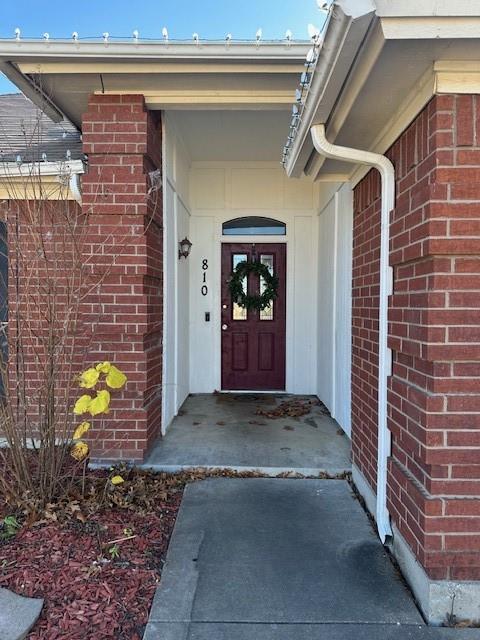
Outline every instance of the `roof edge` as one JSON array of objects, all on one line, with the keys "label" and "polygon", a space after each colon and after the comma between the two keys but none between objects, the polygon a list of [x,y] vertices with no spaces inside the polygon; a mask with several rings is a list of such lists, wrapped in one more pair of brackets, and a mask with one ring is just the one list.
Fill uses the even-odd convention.
[{"label": "roof edge", "polygon": [[77,60],[84,58],[113,59],[117,58],[138,60],[143,59],[173,60],[182,59],[216,59],[233,60],[238,59],[265,60],[265,58],[295,60],[304,59],[306,50],[310,45],[310,41],[289,41],[285,40],[271,41],[213,41],[196,44],[192,41],[149,41],[117,40],[113,39],[106,41],[99,40],[27,39],[0,39],[0,59],[13,60],[35,57],[39,59],[48,59],[61,57],[65,59],[73,58]]},{"label": "roof edge", "polygon": [[0,162],[0,179],[5,178],[35,178],[39,176],[68,176],[76,174],[83,174],[85,171],[85,166],[83,160],[72,160],[67,162],[28,162],[21,164],[14,162]]},{"label": "roof edge", "polygon": [[42,110],[53,122],[58,123],[64,120],[64,114],[44,92],[39,87],[35,85],[31,78],[22,73],[12,62],[4,61],[0,61],[0,71],[13,83],[19,88],[21,92]]},{"label": "roof edge", "polygon": [[[358,3],[351,0],[341,0],[334,5],[314,70],[297,131],[285,163],[286,172],[289,177],[300,177],[313,149],[313,144],[310,139],[310,129],[313,124],[326,123],[342,89],[365,38],[375,18],[375,8],[371,0],[362,0]],[[359,13],[360,8],[367,13]],[[351,11],[354,15],[349,15],[346,11]],[[356,9],[351,9],[354,4]]]}]

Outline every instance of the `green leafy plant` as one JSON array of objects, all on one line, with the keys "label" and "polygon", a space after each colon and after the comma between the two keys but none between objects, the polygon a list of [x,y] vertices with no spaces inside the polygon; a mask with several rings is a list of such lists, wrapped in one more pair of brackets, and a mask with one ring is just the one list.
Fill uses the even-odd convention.
[{"label": "green leafy plant", "polygon": [[15,516],[6,516],[0,524],[0,540],[8,540],[15,536],[19,529],[21,528]]},{"label": "green leafy plant", "polygon": [[119,544],[115,544],[108,548],[108,552],[112,561],[119,558],[120,554],[120,549],[118,545]]}]

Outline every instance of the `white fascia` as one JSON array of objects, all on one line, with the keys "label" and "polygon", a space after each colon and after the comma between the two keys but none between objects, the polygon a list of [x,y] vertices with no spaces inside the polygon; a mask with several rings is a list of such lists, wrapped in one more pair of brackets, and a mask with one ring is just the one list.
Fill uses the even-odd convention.
[{"label": "white fascia", "polygon": [[376,9],[378,17],[407,17],[411,18],[420,17],[476,17],[480,16],[480,12],[477,1],[471,0],[443,0],[375,0]]},{"label": "white fascia", "polygon": [[33,162],[20,164],[15,162],[8,162],[0,163],[0,181],[7,179],[27,179],[36,180],[43,177],[58,177],[59,181],[63,179],[68,181],[70,193],[78,204],[82,205],[82,197],[80,176],[85,172],[85,166],[82,160],[72,160],[63,162]]},{"label": "white fascia", "polygon": [[374,166],[381,173],[381,221],[380,244],[380,281],[379,304],[379,350],[378,373],[378,420],[376,514],[377,531],[383,543],[392,534],[387,506],[387,464],[391,451],[391,437],[387,420],[387,386],[392,366],[392,355],[388,345],[388,300],[392,292],[393,279],[389,259],[390,216],[395,200],[395,173],[393,165],[389,159],[382,155],[332,144],[326,138],[325,125],[321,124],[312,127],[311,132],[314,148],[324,157],[341,160],[355,164]]},{"label": "white fascia", "polygon": [[9,162],[0,162],[0,178],[11,177],[24,177],[22,178],[41,176],[68,176],[74,174],[82,174],[86,171],[82,160],[71,160],[63,162],[62,161],[54,162],[27,162],[23,163]]}]

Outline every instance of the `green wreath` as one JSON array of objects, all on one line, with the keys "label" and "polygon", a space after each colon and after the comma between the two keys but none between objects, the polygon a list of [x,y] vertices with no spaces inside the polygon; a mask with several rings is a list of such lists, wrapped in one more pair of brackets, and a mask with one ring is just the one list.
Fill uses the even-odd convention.
[{"label": "green wreath", "polygon": [[[231,276],[229,283],[229,287],[232,298],[241,308],[263,310],[268,307],[278,294],[278,277],[270,272],[268,266],[258,261],[247,262],[246,260],[238,263]],[[259,295],[250,295],[243,289],[243,281],[252,273],[262,278],[264,282],[264,291]]]}]

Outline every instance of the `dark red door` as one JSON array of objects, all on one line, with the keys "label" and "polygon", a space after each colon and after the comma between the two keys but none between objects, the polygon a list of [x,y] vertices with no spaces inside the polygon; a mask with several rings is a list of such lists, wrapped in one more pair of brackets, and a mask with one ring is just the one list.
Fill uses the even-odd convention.
[{"label": "dark red door", "polygon": [[[286,324],[286,244],[265,244],[222,244],[222,257],[221,261],[222,277],[221,303],[222,307],[221,319],[222,347],[222,390],[285,390],[285,346]],[[267,265],[279,277],[278,296],[268,308],[262,311],[243,309],[232,301],[228,285],[231,274],[236,265],[243,260],[259,260]],[[251,274],[244,286],[248,286],[248,293],[256,295],[262,285],[258,276]]]}]

